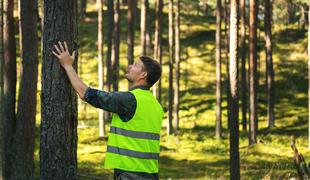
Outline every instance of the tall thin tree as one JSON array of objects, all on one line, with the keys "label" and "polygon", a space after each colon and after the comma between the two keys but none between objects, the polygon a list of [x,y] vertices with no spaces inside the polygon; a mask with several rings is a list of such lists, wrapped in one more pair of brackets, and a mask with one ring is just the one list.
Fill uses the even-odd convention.
[{"label": "tall thin tree", "polygon": [[11,144],[15,131],[16,118],[15,113],[15,107],[16,79],[16,49],[14,23],[14,1],[10,0],[4,0],[3,12],[3,48],[4,54],[3,81],[4,85],[3,106],[4,124],[5,130],[4,128],[5,137],[4,135],[5,143],[5,156],[6,170],[5,168],[6,179],[11,179],[11,173],[13,162],[12,163],[11,152],[12,144]]},{"label": "tall thin tree", "polygon": [[236,180],[240,179],[240,170],[239,147],[239,121],[238,114],[239,110],[238,105],[238,0],[231,0],[230,3],[230,64],[229,72],[230,80],[230,90],[229,94],[230,98],[229,107],[229,113],[228,115],[229,119],[230,141],[230,180]]},{"label": "tall thin tree", "polygon": [[242,129],[245,131],[247,128],[247,97],[246,93],[247,91],[246,68],[246,15],[245,0],[240,0],[240,9],[241,29],[241,41],[240,45],[241,65],[241,89],[242,109]]},{"label": "tall thin tree", "polygon": [[115,5],[114,19],[114,23],[113,42],[113,47],[112,60],[113,78],[112,76],[113,82],[113,89],[114,91],[118,91],[119,75],[119,57],[120,39],[120,4],[119,0],[116,0]]},{"label": "tall thin tree", "polygon": [[[309,122],[308,131],[308,149],[310,149],[310,38],[308,35],[308,124]],[[308,34],[310,34],[310,13],[308,13]],[[309,0],[308,5],[310,10],[310,0]]]},{"label": "tall thin tree", "polygon": [[128,6],[127,19],[128,23],[127,30],[128,28],[127,35],[127,54],[128,64],[133,64],[134,60],[134,41],[135,23],[135,17],[136,9],[137,3],[136,5],[136,0],[128,0]]},{"label": "tall thin tree", "polygon": [[[156,5],[156,13],[155,26],[155,30],[154,49],[154,58],[159,61],[160,64],[162,64],[162,24],[162,16],[163,4],[163,0],[157,0],[155,1]],[[161,102],[161,77],[158,82],[154,87],[153,85],[153,93],[156,98],[157,96],[158,101]]]},{"label": "tall thin tree", "polygon": [[[103,90],[104,78],[104,69],[103,50],[103,44],[104,40],[103,29],[103,0],[97,0],[98,21],[98,78],[99,90]],[[99,109],[99,137],[102,138],[106,135],[105,128],[104,114],[103,110]]]},{"label": "tall thin tree", "polygon": [[168,113],[167,130],[167,134],[171,134],[172,133],[173,109],[173,98],[174,93],[173,92],[174,88],[173,87],[173,73],[174,55],[174,37],[173,18],[173,13],[174,15],[173,8],[174,4],[173,0],[169,0],[169,91],[169,98]]},{"label": "tall thin tree", "polygon": [[141,12],[140,19],[141,17],[140,24],[140,37],[141,51],[141,55],[146,55],[146,32],[147,10],[146,11],[147,5],[147,1],[149,0],[141,0]]},{"label": "tall thin tree", "polygon": [[217,0],[216,11],[216,129],[215,134],[217,138],[221,138],[222,134],[222,111],[221,106],[222,102],[221,91],[221,7],[221,0]]},{"label": "tall thin tree", "polygon": [[[76,94],[69,81],[63,69],[56,58],[52,53],[55,44],[60,41],[67,41],[70,53],[77,48],[78,37],[77,30],[77,1],[73,0],[61,0],[57,1],[53,0],[44,0],[44,21],[42,57],[42,81],[41,104],[41,119],[40,154],[40,179],[75,179],[77,167],[77,99]],[[77,65],[77,53],[73,66],[76,71]]]},{"label": "tall thin tree", "polygon": [[21,65],[18,104],[16,127],[16,131],[13,142],[14,150],[14,160],[12,172],[12,179],[23,179],[25,176],[30,179],[34,179],[34,152],[35,130],[36,104],[36,98],[38,75],[38,35],[37,30],[38,8],[38,0],[20,0],[20,22],[19,26],[20,30],[20,39],[21,57],[22,61]]},{"label": "tall thin tree", "polygon": [[250,28],[249,33],[250,31],[249,40],[249,56],[250,86],[250,112],[249,133],[249,144],[255,144],[256,142],[256,134],[257,136],[256,128],[257,130],[256,125],[257,125],[256,121],[258,121],[257,116],[257,16],[258,4],[258,0],[250,0],[250,5],[249,24]]},{"label": "tall thin tree", "polygon": [[0,0],[0,179],[5,179],[5,172],[4,174],[5,166],[5,145],[4,140],[5,142],[4,135],[5,135],[4,132],[5,127],[3,115],[3,102],[3,87],[4,89],[3,82],[3,68],[4,64],[3,53],[3,0]]},{"label": "tall thin tree", "polygon": [[274,76],[273,64],[272,53],[272,5],[270,0],[265,0],[265,31],[266,37],[265,35],[266,40],[265,44],[266,48],[266,54],[267,74],[267,84],[268,90],[267,94],[268,100],[268,109],[267,113],[268,119],[268,127],[270,128],[275,126],[274,107],[274,86],[273,88]]},{"label": "tall thin tree", "polygon": [[112,50],[112,39],[114,27],[114,4],[113,0],[107,0],[107,21],[106,42],[107,46],[106,57],[106,74],[105,89],[106,91],[110,91],[111,90],[112,78],[112,68],[111,64]]}]

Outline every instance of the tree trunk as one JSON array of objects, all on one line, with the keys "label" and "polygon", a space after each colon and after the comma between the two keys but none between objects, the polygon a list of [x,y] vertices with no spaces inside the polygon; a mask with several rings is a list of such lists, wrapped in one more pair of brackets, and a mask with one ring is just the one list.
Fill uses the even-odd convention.
[{"label": "tree trunk", "polygon": [[113,76],[113,87],[114,91],[118,91],[119,71],[119,56],[120,38],[120,17],[119,19],[120,13],[120,4],[119,0],[116,0],[115,8],[114,21],[115,26],[114,24],[113,43],[113,56],[112,60]]},{"label": "tree trunk", "polygon": [[141,12],[140,19],[141,17],[140,26],[140,37],[141,51],[141,55],[146,55],[146,25],[147,21],[146,23],[147,17],[147,10],[146,12],[147,2],[149,0],[141,0]]},{"label": "tree trunk", "polygon": [[151,31],[151,17],[152,15],[149,4],[149,0],[146,0],[146,28],[145,42],[146,48],[146,55],[151,55],[151,49],[152,45],[151,38],[152,40],[151,34],[152,36]]},{"label": "tree trunk", "polygon": [[106,76],[105,89],[106,91],[110,91],[111,90],[112,78],[112,68],[111,64],[112,50],[112,40],[114,25],[114,4],[113,0],[108,0],[107,3],[107,28],[106,41],[107,45],[106,60]]},{"label": "tree trunk", "polygon": [[[226,0],[224,0],[224,9],[225,27],[225,37],[226,35],[225,47],[226,65],[226,92],[227,110],[227,114],[229,114],[229,102],[230,102],[229,98],[230,84],[229,67],[229,39],[230,41],[229,35],[229,29],[230,23],[229,8],[226,7],[230,5],[229,4],[230,0],[228,0],[228,3],[226,3]],[[229,125],[229,119],[228,121],[228,127]]]},{"label": "tree trunk", "polygon": [[37,85],[38,77],[38,39],[37,28],[38,2],[35,0],[20,0],[20,31],[21,59],[22,57],[19,91],[16,128],[16,132],[13,143],[14,150],[12,176],[13,179],[22,179],[26,177],[29,179],[34,179],[34,152],[35,130],[36,104]]},{"label": "tree trunk", "polygon": [[[155,26],[155,30],[154,49],[154,59],[158,60],[161,65],[162,63],[162,23],[162,16],[163,4],[163,0],[156,0],[156,15]],[[157,97],[158,100],[161,104],[161,77],[158,82],[153,87],[153,93],[155,97]]]},{"label": "tree trunk", "polygon": [[4,136],[5,134],[5,126],[3,112],[4,114],[3,108],[4,110],[3,91],[3,87],[4,89],[3,82],[3,68],[4,64],[3,51],[3,0],[0,0],[0,178],[1,180],[5,179],[5,142]]},{"label": "tree trunk", "polygon": [[300,23],[299,21],[300,27],[301,30],[305,30],[306,19],[305,18],[305,9],[303,5],[298,6],[300,7],[300,21],[299,19]]},{"label": "tree trunk", "polygon": [[273,101],[274,95],[273,89],[274,75],[273,65],[272,52],[272,5],[270,1],[271,0],[265,0],[265,23],[266,43],[266,57],[267,71],[268,95],[268,127],[270,128],[275,126],[274,117],[274,99]]},{"label": "tree trunk", "polygon": [[257,113],[257,17],[258,1],[256,0],[250,0],[250,13],[249,24],[250,28],[249,33],[250,31],[249,42],[249,59],[250,81],[250,113],[249,132],[249,144],[255,144],[256,142],[256,129]]},{"label": "tree trunk", "polygon": [[222,102],[221,95],[221,0],[217,0],[216,11],[216,128],[215,135],[217,138],[221,138],[222,134],[222,119],[221,117],[222,113],[221,106]]},{"label": "tree trunk", "polygon": [[[308,35],[308,125],[309,123],[308,130],[308,149],[310,149],[310,38]],[[308,34],[310,34],[310,13],[308,13]],[[309,10],[310,8],[310,0],[308,2]]]},{"label": "tree trunk", "polygon": [[239,111],[238,104],[238,0],[231,0],[230,5],[230,69],[229,73],[230,77],[230,90],[229,97],[230,95],[229,111],[229,115],[230,143],[230,180],[240,180],[240,170],[239,147],[239,128],[238,109]]},{"label": "tree trunk", "polygon": [[242,127],[243,131],[246,131],[247,127],[247,97],[246,93],[247,91],[246,68],[246,15],[245,0],[240,0],[240,9],[241,15],[240,13],[241,23],[241,45],[240,49],[241,57],[241,77],[241,81],[242,105]]},{"label": "tree trunk", "polygon": [[136,0],[128,0],[128,11],[127,15],[128,23],[127,45],[127,53],[128,65],[133,64],[134,60],[134,37],[135,23],[134,25],[135,20],[136,2]]},{"label": "tree trunk", "polygon": [[177,0],[175,2],[175,36],[174,34],[175,40],[175,59],[174,66],[175,72],[174,86],[173,84],[174,90],[174,110],[173,108],[174,113],[173,118],[174,116],[174,129],[177,131],[179,128],[179,92],[180,86],[179,88],[180,72],[180,2],[181,1]]},{"label": "tree trunk", "polygon": [[[104,40],[103,31],[103,0],[97,0],[98,19],[98,78],[99,90],[103,90],[104,78],[104,69],[103,50],[103,44]],[[98,109],[99,113],[99,137],[102,138],[105,136],[106,132],[105,133],[105,128],[104,113],[102,109]]]},{"label": "tree trunk", "polygon": [[13,164],[11,156],[12,155],[11,150],[12,146],[11,142],[13,137],[15,133],[16,122],[15,111],[15,104],[16,82],[16,46],[15,42],[14,21],[13,13],[14,9],[14,0],[4,0],[3,12],[7,12],[3,14],[3,40],[4,60],[3,75],[4,89],[3,104],[4,108],[3,109],[5,133],[4,140],[5,138],[5,146],[6,170],[5,168],[6,179],[11,179],[12,166]]},{"label": "tree trunk", "polygon": [[174,48],[173,50],[174,44],[174,37],[173,18],[173,0],[169,0],[169,100],[168,111],[169,113],[168,118],[167,129],[167,133],[168,135],[172,133],[173,109],[173,89],[174,91],[173,84],[173,75],[174,53]]},{"label": "tree trunk", "polygon": [[82,18],[84,18],[86,15],[87,1],[88,0],[81,0],[81,6],[80,13]]},{"label": "tree trunk", "polygon": [[[48,0],[44,0],[44,22],[43,41],[42,64],[42,79],[41,108],[41,126],[40,149],[40,179],[74,179],[76,175],[77,165],[77,99],[76,94],[69,81],[64,70],[58,62],[55,56],[53,56],[51,52],[54,48],[53,46],[59,41],[67,41],[70,52],[77,49],[77,43],[78,39],[77,30],[77,2],[74,0],[64,0],[60,1]],[[76,70],[77,66],[77,58],[76,58],[73,65]]]}]

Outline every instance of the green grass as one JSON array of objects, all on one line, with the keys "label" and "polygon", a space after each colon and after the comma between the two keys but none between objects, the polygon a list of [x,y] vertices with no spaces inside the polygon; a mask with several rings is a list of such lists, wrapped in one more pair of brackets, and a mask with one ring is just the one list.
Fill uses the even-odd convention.
[{"label": "green grass", "polygon": [[[180,131],[175,135],[167,136],[165,129],[167,118],[164,119],[161,140],[160,173],[160,179],[229,179],[229,132],[227,128],[227,119],[224,75],[225,75],[225,64],[222,65],[223,82],[223,139],[219,140],[214,137],[215,127],[215,44],[215,33],[214,18],[206,17],[189,12],[182,12],[181,25],[181,82]],[[297,136],[297,146],[304,155],[306,160],[310,161],[310,153],[307,147],[307,131],[308,127],[307,110],[307,38],[305,33],[293,26],[286,29],[280,26],[274,26],[274,40],[273,53],[275,73],[275,104],[276,128],[267,129],[266,111],[267,105],[265,77],[265,57],[262,31],[259,41],[259,69],[260,73],[259,88],[259,122],[258,145],[248,146],[248,132],[242,132],[240,127],[240,151],[241,179],[282,179],[296,175],[292,158],[293,154],[290,148],[290,139],[292,135]],[[99,139],[98,126],[98,110],[83,102],[79,101],[78,158],[78,173],[110,179],[112,178],[112,172],[103,168],[106,146],[106,140]],[[87,18],[80,23],[80,69],[79,74],[86,83],[94,88],[98,87],[97,68],[97,50],[96,46],[97,22],[96,11],[94,3],[89,4]],[[167,97],[168,83],[168,68],[167,9],[165,9],[164,20],[165,31],[163,49],[164,53],[163,64],[163,105],[166,110],[169,103]],[[127,64],[126,55],[126,10],[123,8],[121,15],[121,25],[122,29],[121,42],[121,76],[123,75]],[[36,161],[36,174],[39,174],[39,128],[37,134],[35,155]],[[140,50],[138,24],[137,22],[135,55],[138,58]],[[126,80],[121,80],[120,90],[127,90],[127,84]],[[38,107],[37,123],[39,127],[40,111],[40,101]],[[40,79],[38,85],[40,93]]]}]

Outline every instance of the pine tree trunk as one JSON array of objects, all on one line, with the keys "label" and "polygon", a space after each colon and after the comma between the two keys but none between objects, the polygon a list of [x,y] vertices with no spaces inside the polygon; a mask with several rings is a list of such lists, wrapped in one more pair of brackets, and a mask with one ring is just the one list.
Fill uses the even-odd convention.
[{"label": "pine tree trunk", "polygon": [[[41,105],[41,126],[40,149],[40,179],[67,179],[75,179],[77,167],[77,99],[76,94],[69,81],[64,70],[58,62],[55,56],[53,56],[51,52],[54,48],[53,46],[59,41],[67,41],[70,53],[74,50],[77,50],[77,2],[74,0],[63,0],[59,1],[49,0],[44,0],[44,21],[43,42],[42,65],[42,82]],[[76,58],[73,65],[76,70],[77,66],[77,58]]]},{"label": "pine tree trunk", "polygon": [[222,102],[221,95],[221,0],[217,0],[216,13],[216,130],[215,134],[217,138],[221,138],[222,134],[222,116],[221,118],[222,113],[221,106]]},{"label": "pine tree trunk", "polygon": [[273,101],[274,95],[273,89],[274,73],[273,67],[272,50],[272,21],[272,6],[270,0],[265,0],[265,23],[266,43],[266,56],[267,72],[268,96],[268,112],[267,110],[268,118],[268,127],[270,128],[275,126],[274,111],[274,99]]},{"label": "pine tree trunk", "polygon": [[[155,26],[155,30],[154,49],[154,59],[158,60],[161,65],[162,63],[162,27],[161,29],[162,23],[162,16],[163,4],[163,0],[156,0],[156,13]],[[156,98],[157,96],[157,100],[161,103],[161,77],[158,82],[153,86],[153,94]]]},{"label": "pine tree trunk", "polygon": [[20,39],[21,55],[22,59],[21,68],[19,91],[16,128],[16,132],[13,143],[13,150],[14,154],[13,159],[14,162],[12,172],[13,172],[12,179],[22,179],[26,177],[29,179],[34,179],[34,152],[35,130],[36,104],[36,99],[38,75],[38,39],[37,28],[38,2],[35,0],[20,0]]},{"label": "pine tree trunk", "polygon": [[4,132],[5,128],[4,119],[3,112],[4,114],[3,108],[4,110],[3,91],[3,87],[4,89],[3,82],[3,68],[4,64],[3,51],[3,0],[0,0],[0,178],[1,180],[5,179],[5,145]]},{"label": "pine tree trunk", "polygon": [[229,118],[230,140],[230,180],[240,180],[240,170],[239,147],[239,126],[238,109],[239,111],[238,104],[238,0],[231,0],[230,5],[230,69],[229,73],[230,77],[230,90],[229,97],[230,95],[229,111],[229,115],[228,113]]},{"label": "pine tree trunk", "polygon": [[146,55],[148,55],[148,57],[151,53],[152,42],[151,41],[152,37],[150,36],[152,35],[151,32],[151,17],[152,15],[149,4],[149,0],[146,0],[146,28],[145,42],[146,48],[145,47],[146,51]]},{"label": "pine tree trunk", "polygon": [[257,0],[250,0],[250,13],[249,24],[250,28],[249,33],[250,31],[249,48],[249,59],[250,81],[250,113],[249,132],[249,144],[255,144],[256,142],[256,129],[257,113],[257,14],[258,4]]},{"label": "pine tree trunk", "polygon": [[[229,33],[230,19],[229,12],[230,12],[228,7],[230,2],[230,0],[228,0],[228,3],[226,3],[226,0],[224,0],[224,10],[225,28],[225,37],[226,35],[225,47],[226,65],[226,92],[227,110],[227,114],[229,114],[229,102],[230,102],[229,98],[230,84],[229,67],[229,39],[230,41],[229,35],[230,37]],[[229,126],[229,119],[228,121],[228,128]]]},{"label": "pine tree trunk", "polygon": [[181,1],[177,0],[175,2],[175,45],[175,59],[174,66],[175,72],[174,86],[173,84],[174,90],[174,106],[173,110],[174,114],[173,116],[174,120],[174,129],[177,131],[179,128],[179,93],[180,89],[179,85],[180,73],[180,2]]},{"label": "pine tree trunk", "polygon": [[128,23],[127,45],[127,53],[128,65],[133,64],[134,60],[134,37],[135,23],[134,25],[135,20],[136,2],[136,0],[128,0],[128,11],[127,15]]},{"label": "pine tree trunk", "polygon": [[247,127],[247,97],[246,93],[247,91],[246,68],[246,21],[245,0],[240,0],[240,6],[241,30],[241,45],[240,49],[241,59],[241,90],[242,96],[241,94],[242,102],[242,130],[245,131],[246,131]]},{"label": "pine tree trunk", "polygon": [[113,43],[113,56],[112,60],[113,76],[113,89],[114,91],[118,91],[119,73],[119,56],[120,38],[120,4],[119,0],[116,0],[114,18],[114,31],[113,38],[114,36]]},{"label": "pine tree trunk", "polygon": [[108,0],[107,3],[107,24],[106,41],[107,45],[106,60],[106,76],[105,89],[106,91],[110,91],[111,90],[112,78],[112,68],[111,64],[112,50],[112,39],[114,27],[114,4],[113,0]]},{"label": "pine tree trunk", "polygon": [[147,5],[147,0],[141,0],[141,12],[140,19],[141,17],[140,26],[140,37],[141,51],[141,55],[146,55],[146,27],[147,13],[146,9]]},{"label": "pine tree trunk", "polygon": [[[103,0],[97,0],[98,19],[98,78],[99,90],[103,90],[104,78],[104,69],[103,50],[103,44],[104,40],[103,31]],[[99,114],[99,137],[102,138],[106,135],[105,128],[104,114],[103,110],[99,109],[98,108]]]},{"label": "pine tree trunk", "polygon": [[15,40],[14,19],[13,15],[14,7],[14,0],[4,0],[3,12],[7,12],[3,14],[3,44],[4,56],[3,79],[4,84],[3,109],[5,133],[4,137],[5,141],[5,159],[6,167],[5,171],[6,179],[11,179],[13,162],[12,161],[12,155],[11,150],[12,146],[11,142],[13,137],[15,133],[16,122],[15,111],[15,104],[16,82],[16,45]]},{"label": "pine tree trunk", "polygon": [[[310,149],[310,38],[308,35],[308,119],[309,123],[308,130],[308,149]],[[308,34],[310,34],[310,13],[308,13]],[[309,0],[308,4],[309,6],[309,10],[310,8],[310,0]]]},{"label": "pine tree trunk", "polygon": [[173,89],[174,91],[173,84],[173,75],[174,53],[174,48],[173,50],[174,44],[174,37],[173,18],[173,0],[169,0],[169,91],[169,101],[168,110],[169,114],[168,117],[167,130],[167,134],[171,134],[172,132],[173,111]]},{"label": "pine tree trunk", "polygon": [[86,16],[87,1],[88,0],[81,0],[81,6],[80,13],[82,18]]}]

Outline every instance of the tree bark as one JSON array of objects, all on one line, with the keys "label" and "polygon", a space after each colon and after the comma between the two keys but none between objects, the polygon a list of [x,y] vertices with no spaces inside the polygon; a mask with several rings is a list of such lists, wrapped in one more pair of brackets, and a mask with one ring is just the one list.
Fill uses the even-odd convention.
[{"label": "tree bark", "polygon": [[113,47],[113,52],[112,56],[113,56],[112,60],[113,76],[113,87],[114,91],[118,91],[119,75],[119,56],[120,38],[120,17],[119,19],[120,13],[120,4],[119,0],[116,0],[114,18],[114,22]]},{"label": "tree bark", "polygon": [[173,111],[173,95],[174,97],[173,90],[174,90],[173,85],[173,75],[174,53],[174,48],[173,50],[174,44],[174,37],[173,18],[173,0],[169,0],[169,100],[168,111],[169,113],[168,117],[167,130],[167,134],[171,134],[172,132]]},{"label": "tree bark", "polygon": [[136,0],[128,0],[128,10],[127,15],[128,23],[127,45],[127,53],[128,65],[133,64],[134,60],[134,34],[135,26],[134,21],[135,23],[136,5]]},{"label": "tree bark", "polygon": [[146,55],[146,27],[147,13],[146,9],[147,5],[147,0],[141,0],[141,12],[140,19],[141,17],[140,24],[140,37],[141,51],[141,55]]},{"label": "tree bark", "polygon": [[[230,0],[227,0],[229,2],[227,4],[225,0],[224,1],[224,10],[225,28],[225,37],[226,35],[225,47],[226,65],[226,92],[227,110],[227,114],[229,114],[229,102],[230,102],[229,98],[230,84],[229,67],[229,39],[230,41],[229,35],[230,37],[229,31],[230,23],[229,8],[226,7],[229,6]],[[228,121],[228,128],[229,126],[229,119]]]},{"label": "tree bark", "polygon": [[240,179],[240,170],[239,147],[239,127],[238,110],[239,112],[238,103],[238,0],[231,0],[230,5],[230,69],[229,73],[230,79],[230,94],[229,92],[230,99],[229,108],[229,112],[228,117],[229,115],[230,143],[230,180],[236,180]]},{"label": "tree bark", "polygon": [[[104,69],[103,50],[103,44],[104,40],[103,31],[103,0],[97,0],[98,19],[98,78],[99,90],[103,90],[104,78]],[[105,136],[106,132],[105,133],[105,128],[104,113],[102,109],[97,110],[99,111],[99,137],[102,138]]]},{"label": "tree bark", "polygon": [[179,128],[179,93],[180,89],[179,85],[180,75],[180,2],[181,1],[177,0],[175,2],[175,36],[174,34],[175,40],[175,59],[174,66],[175,72],[174,86],[173,84],[174,90],[174,106],[173,110],[174,114],[173,116],[174,120],[174,128],[176,132]]},{"label": "tree bark", "polygon": [[4,125],[5,129],[4,133],[5,145],[5,156],[6,170],[5,168],[6,179],[11,179],[12,171],[11,172],[13,163],[11,157],[12,155],[11,150],[12,146],[11,142],[13,137],[15,133],[16,121],[15,111],[15,107],[16,79],[16,45],[15,40],[14,19],[13,15],[14,7],[14,0],[4,0],[3,12],[3,43],[4,57],[3,78],[4,86],[3,105]]},{"label": "tree bark", "polygon": [[13,150],[14,154],[13,159],[12,179],[23,179],[27,176],[27,179],[34,179],[34,152],[35,130],[36,104],[37,85],[38,77],[38,36],[37,32],[38,6],[38,2],[35,0],[20,0],[20,37],[21,59],[22,57],[19,91],[16,128],[16,132],[13,143]]},{"label": "tree bark", "polygon": [[256,142],[256,134],[257,136],[256,127],[257,123],[256,122],[258,121],[257,116],[257,17],[258,1],[256,0],[250,0],[250,11],[249,24],[250,28],[249,45],[249,58],[250,80],[250,112],[249,133],[249,144],[255,144]]},{"label": "tree bark", "polygon": [[3,49],[3,0],[0,0],[0,178],[1,180],[5,179],[5,138],[4,140],[5,132],[5,126],[3,112],[4,114],[3,108],[4,110],[3,92],[4,88],[3,79],[3,68],[4,64]]},{"label": "tree bark", "polygon": [[[77,99],[76,94],[69,81],[64,70],[58,62],[56,58],[51,52],[54,48],[53,46],[59,41],[67,41],[70,53],[74,50],[77,50],[77,2],[74,0],[62,0],[58,1],[50,0],[44,0],[44,22],[43,41],[42,64],[42,82],[41,105],[41,126],[40,149],[40,179],[44,179],[48,180],[53,179],[75,179],[77,167]],[[76,58],[73,65],[76,70],[77,66],[77,58]]]},{"label": "tree bark", "polygon": [[[161,29],[162,23],[162,16],[163,4],[163,0],[156,0],[156,15],[155,26],[155,30],[154,49],[154,59],[158,60],[161,65],[162,65],[162,27]],[[157,100],[161,103],[161,77],[158,82],[153,87],[153,93],[156,98],[157,96]]]},{"label": "tree bark", "polygon": [[217,138],[221,138],[222,134],[222,111],[221,106],[222,102],[221,91],[221,7],[221,0],[217,0],[216,11],[216,128],[215,135]]},{"label": "tree bark", "polygon": [[241,45],[240,49],[241,59],[241,80],[242,106],[242,127],[243,131],[246,131],[247,127],[247,97],[246,93],[247,91],[246,68],[246,15],[245,0],[240,0],[240,6],[241,30]]},{"label": "tree bark", "polygon": [[107,43],[106,62],[106,74],[105,89],[106,91],[110,91],[111,90],[112,78],[112,68],[111,64],[112,50],[112,40],[114,25],[114,4],[113,0],[107,0],[107,22],[106,42]]},{"label": "tree bark", "polygon": [[268,97],[268,112],[267,110],[268,117],[268,127],[270,128],[275,126],[274,111],[274,86],[273,88],[274,76],[273,64],[272,53],[272,5],[270,0],[265,0],[265,23],[266,43],[266,55],[267,72],[267,77]]},{"label": "tree bark", "polygon": [[[308,35],[308,119],[309,123],[308,130],[308,149],[310,149],[310,38]],[[310,34],[310,13],[308,13],[308,34]],[[310,8],[310,0],[308,2],[309,10]]]}]

